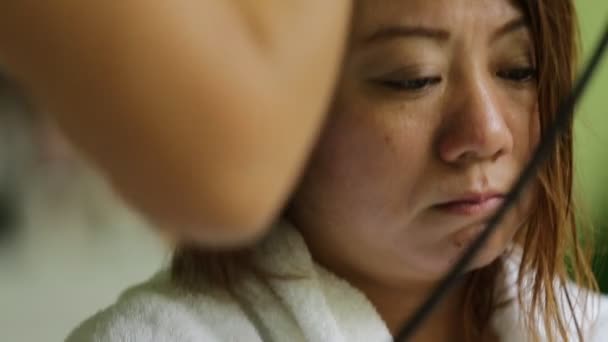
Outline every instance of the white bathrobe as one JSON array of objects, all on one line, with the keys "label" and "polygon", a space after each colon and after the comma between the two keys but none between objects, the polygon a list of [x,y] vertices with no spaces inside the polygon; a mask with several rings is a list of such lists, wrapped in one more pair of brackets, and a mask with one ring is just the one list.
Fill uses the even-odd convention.
[{"label": "white bathrobe", "polygon": [[[265,268],[277,274],[287,273],[301,275],[296,279],[277,279],[264,282],[253,278],[243,282],[236,297],[221,289],[207,288],[199,294],[184,293],[172,284],[166,271],[160,273],[147,282],[125,292],[114,305],[86,321],[69,336],[67,342],[96,341],[123,341],[127,342],[154,341],[252,341],[368,342],[379,341],[393,341],[390,332],[373,306],[360,291],[313,262],[303,239],[295,229],[286,225],[274,231],[256,256]],[[527,340],[521,320],[522,314],[516,300],[496,313],[492,319],[495,330],[501,341],[522,342]],[[589,297],[592,312],[584,330],[588,342],[608,341],[608,302],[602,297],[594,295]],[[507,259],[505,283],[512,284],[517,275],[517,263]],[[577,341],[573,328],[570,341]],[[511,286],[511,295],[515,294],[515,287]],[[582,292],[574,287],[575,294]]]}]

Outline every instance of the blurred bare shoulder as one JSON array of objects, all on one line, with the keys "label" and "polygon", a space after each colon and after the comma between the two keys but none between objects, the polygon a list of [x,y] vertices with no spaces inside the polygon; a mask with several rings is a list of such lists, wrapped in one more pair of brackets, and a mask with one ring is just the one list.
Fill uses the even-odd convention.
[{"label": "blurred bare shoulder", "polygon": [[351,1],[271,1],[257,2],[180,0],[169,2],[130,1],[86,3],[68,0],[49,2],[24,0],[0,2],[0,63],[26,87],[36,101],[53,113],[68,138],[102,169],[117,190],[132,205],[163,229],[183,238],[194,238],[204,245],[226,246],[250,243],[262,235],[287,198],[314,143],[327,109],[336,80],[346,37]]}]

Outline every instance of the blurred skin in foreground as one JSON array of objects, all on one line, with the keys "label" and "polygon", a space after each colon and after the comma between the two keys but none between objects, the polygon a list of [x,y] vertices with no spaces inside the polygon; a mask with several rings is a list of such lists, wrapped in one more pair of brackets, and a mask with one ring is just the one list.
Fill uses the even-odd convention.
[{"label": "blurred skin in foreground", "polygon": [[[206,1],[180,0],[169,3],[152,3],[140,0],[117,3],[85,3],[74,1],[41,2],[26,0],[0,3],[0,65],[25,88],[44,112],[52,113],[67,136],[84,154],[98,165],[119,193],[163,230],[180,239],[193,239],[204,245],[224,247],[250,243],[262,235],[285,201],[315,140],[334,85],[343,48],[351,4],[347,1],[267,1],[262,4],[255,1]],[[315,17],[315,25],[308,24],[311,17]]]}]

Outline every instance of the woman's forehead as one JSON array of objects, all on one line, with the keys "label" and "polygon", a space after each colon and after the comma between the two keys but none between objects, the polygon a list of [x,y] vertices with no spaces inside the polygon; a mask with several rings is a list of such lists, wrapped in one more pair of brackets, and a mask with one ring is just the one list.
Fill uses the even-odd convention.
[{"label": "woman's forehead", "polygon": [[357,0],[356,2],[353,26],[353,40],[363,40],[371,36],[377,31],[389,26],[398,25],[439,28],[449,31],[461,29],[465,26],[473,25],[490,30],[516,18],[521,16],[521,12],[513,0]]}]

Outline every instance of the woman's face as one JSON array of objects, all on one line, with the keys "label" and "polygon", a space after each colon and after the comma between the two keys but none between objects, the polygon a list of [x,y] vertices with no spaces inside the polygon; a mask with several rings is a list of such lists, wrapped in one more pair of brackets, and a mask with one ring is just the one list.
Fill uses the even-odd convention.
[{"label": "woman's face", "polygon": [[[384,280],[397,284],[407,281],[434,281],[444,274],[484,225],[499,205],[529,158],[539,138],[539,126],[533,44],[522,12],[509,0],[359,0],[356,7],[352,37],[328,122],[301,184],[293,199],[290,215],[302,232],[317,260],[345,276]],[[507,217],[476,259],[472,267],[486,266],[503,252],[524,220],[531,195],[527,195]]]}]

